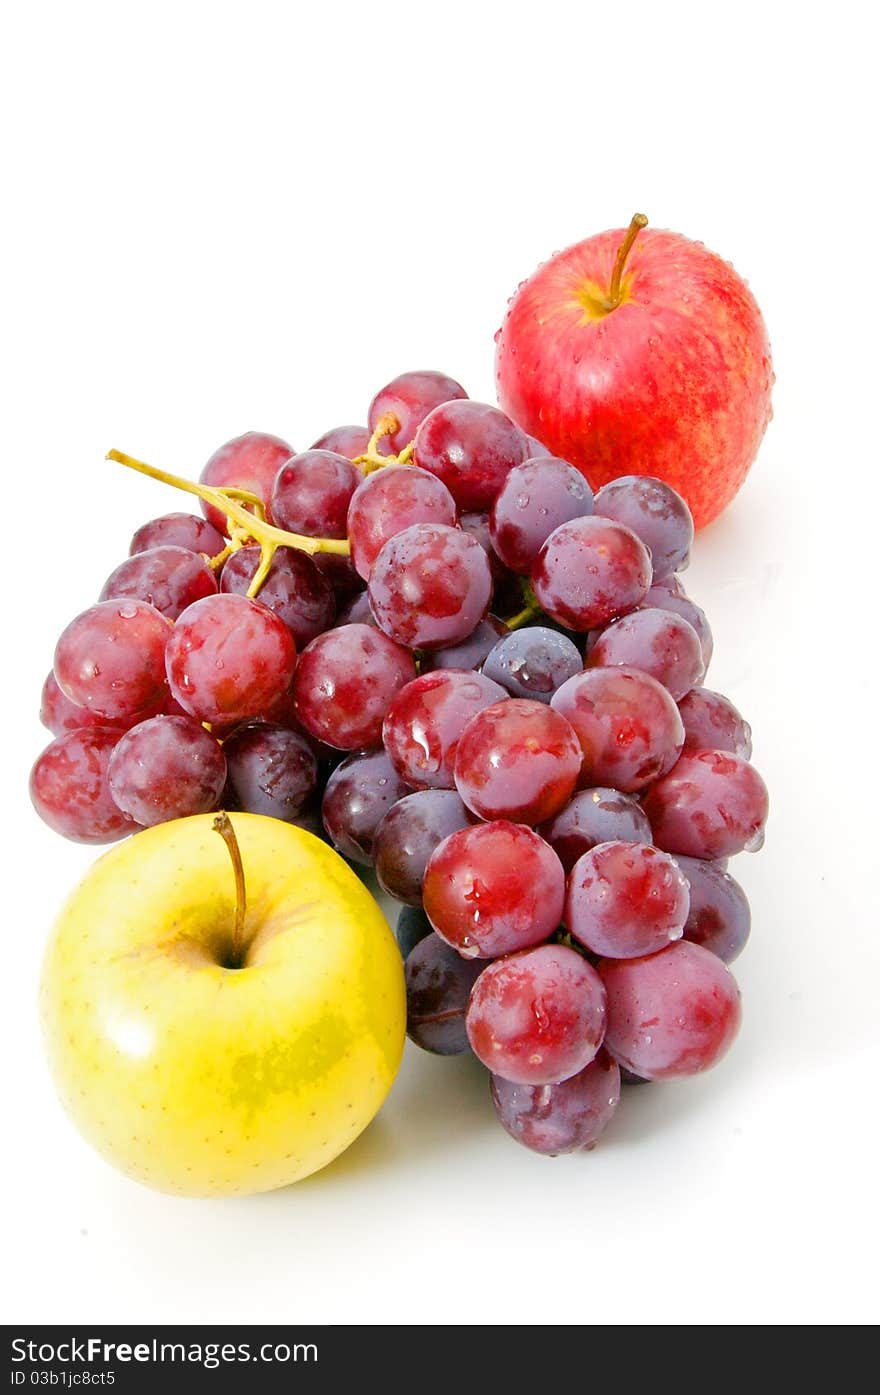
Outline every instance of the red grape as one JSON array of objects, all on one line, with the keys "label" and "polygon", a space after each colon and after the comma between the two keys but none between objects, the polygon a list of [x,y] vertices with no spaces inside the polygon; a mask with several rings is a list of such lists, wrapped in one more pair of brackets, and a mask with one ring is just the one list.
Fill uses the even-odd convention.
[{"label": "red grape", "polygon": [[637,800],[614,789],[600,787],[580,791],[558,815],[539,829],[540,834],[553,848],[568,874],[584,853],[601,843],[619,841],[650,844],[652,836],[650,824]]},{"label": "red grape", "polygon": [[436,475],[446,484],[460,509],[466,511],[490,508],[510,469],[526,460],[527,449],[523,433],[505,414],[492,406],[468,400],[447,402],[434,408],[425,418],[416,434],[414,456],[416,464]]},{"label": "red grape", "polygon": [[593,953],[613,958],[629,958],[655,953],[682,936],[689,909],[688,883],[672,857],[642,842],[612,841],[597,845],[578,860],[568,879],[564,921],[573,938]]},{"label": "red grape", "polygon": [[363,579],[368,579],[374,562],[385,543],[404,529],[416,523],[436,523],[453,526],[458,519],[455,502],[443,482],[425,471],[414,467],[394,466],[375,471],[359,484],[350,500],[347,518],[347,530],[354,565]]},{"label": "red grape", "polygon": [[321,551],[312,556],[312,561],[331,586],[338,606],[343,606],[349,599],[364,591],[364,582],[357,572],[349,556],[325,551]]},{"label": "red grape", "polygon": [[579,632],[586,632],[636,608],[644,601],[651,582],[650,555],[642,542],[631,530],[616,522],[595,516],[585,516],[562,524],[552,532],[540,550],[532,571],[532,582],[537,599],[543,610],[566,628]]},{"label": "red grape", "polygon": [[583,670],[583,662],[577,647],[567,636],[543,626],[531,626],[507,633],[493,648],[484,661],[482,672],[502,685],[514,697],[532,699],[549,704],[554,692],[567,680]]},{"label": "red grape", "polygon": [[693,520],[687,503],[676,491],[663,481],[652,477],[631,475],[612,480],[598,491],[594,500],[596,514],[613,519],[627,526],[642,540],[650,552],[654,578],[659,580],[687,566],[694,533]]},{"label": "red grape", "polygon": [[57,737],[71,731],[100,727],[124,732],[137,722],[155,714],[153,710],[140,715],[112,719],[104,717],[71,702],[61,690],[52,671],[45,680],[41,694],[40,719],[43,725]]},{"label": "red grape", "polygon": [[484,968],[473,988],[466,1016],[467,1033],[474,1053],[490,1071],[506,1080],[529,1085],[555,1084],[577,1074],[594,1058],[602,1042],[606,1024],[606,993],[600,977],[583,956],[565,945],[544,945],[505,957]]},{"label": "red grape", "polygon": [[415,662],[408,651],[395,643],[379,630],[363,624],[347,624],[320,635],[308,645],[301,655],[294,684],[294,697],[297,716],[307,733],[331,747],[351,751],[380,744],[384,716],[396,694],[416,676]]},{"label": "red grape", "polygon": [[605,1045],[621,1066],[646,1080],[686,1077],[710,1068],[726,1053],[738,1031],[741,1018],[740,995],[736,980],[719,958],[700,946],[683,940],[653,955],[629,960],[603,960],[598,969],[607,991],[608,1023]]},{"label": "red grape", "polygon": [[501,637],[509,633],[507,626],[495,616],[490,614],[482,620],[468,637],[456,644],[432,651],[423,656],[420,666],[421,674],[449,668],[469,670],[480,670],[486,658]]},{"label": "red grape", "polygon": [[654,843],[667,851],[709,860],[732,855],[744,850],[755,851],[762,847],[768,808],[768,793],[762,778],[748,762],[730,753],[713,749],[684,753],[673,768],[653,785],[644,798],[643,806],[652,826]]},{"label": "red grape", "polygon": [[678,709],[666,689],[650,676],[634,669],[590,669],[568,680],[553,696],[551,706],[564,715],[574,729],[582,746],[584,760],[581,780],[584,785],[606,784],[624,792],[637,792],[674,766],[682,747],[684,732]]},{"label": "red grape", "polygon": [[136,554],[128,558],[113,571],[103,586],[99,600],[131,597],[145,601],[173,622],[191,603],[217,592],[217,584],[213,572],[200,555],[177,546],[160,546]]},{"label": "red grape", "polygon": [[296,646],[291,632],[279,617],[259,602],[237,594],[219,594],[200,600],[183,612],[174,627],[167,649],[167,672],[172,694],[185,710],[203,722],[226,724],[257,716],[277,703],[289,689],[296,662]]},{"label": "red grape", "polygon": [[223,745],[228,767],[228,790],[236,808],[249,813],[270,816],[290,823],[298,818],[317,788],[318,770],[316,757],[307,738],[300,733],[272,722],[251,723],[237,730]]},{"label": "red grape", "polygon": [[664,685],[676,701],[684,697],[703,677],[705,669],[699,637],[691,625],[681,615],[655,608],[643,608],[615,621],[602,631],[591,648],[586,667],[622,666],[636,668],[651,675]]},{"label": "red grape", "polygon": [[271,493],[271,513],[274,523],[280,528],[306,536],[339,539],[346,538],[346,519],[350,500],[363,477],[347,457],[331,451],[313,449],[293,456],[279,469]]},{"label": "red grape", "polygon": [[[251,431],[229,441],[213,454],[201,472],[200,481],[211,486],[240,489],[255,495],[268,507],[270,503],[274,481],[280,468],[294,453],[293,448],[280,438],[267,433]],[[202,512],[218,531],[226,532],[226,516],[207,502],[202,502]]]},{"label": "red grape", "polygon": [[51,743],[36,760],[30,776],[30,794],[36,812],[51,829],[72,841],[86,843],[112,842],[134,831],[137,826],[114,803],[106,774],[112,753],[119,739],[118,731],[97,728],[69,732]]},{"label": "red grape", "polygon": [[467,723],[481,710],[506,698],[503,688],[475,672],[449,669],[433,673],[423,674],[403,688],[390,704],[381,734],[388,754],[403,778],[414,788],[454,788],[454,764],[458,741]]},{"label": "red grape", "polygon": [[685,731],[684,750],[710,749],[727,751],[748,760],[752,753],[751,728],[730,701],[722,695],[705,688],[694,688],[678,704]]},{"label": "red grape", "polygon": [[142,525],[133,535],[129,549],[130,555],[161,546],[176,546],[212,557],[217,555],[225,548],[225,539],[222,533],[204,518],[181,512],[173,512],[153,519]]},{"label": "red grape", "polygon": [[433,851],[448,835],[472,823],[472,819],[457,793],[451,790],[426,790],[408,794],[392,806],[377,829],[372,851],[378,882],[388,894],[412,906],[421,906],[425,869]]},{"label": "red grape", "polygon": [[[365,454],[372,434],[368,427],[357,425],[345,425],[331,429],[322,435],[309,449],[314,450],[325,450],[340,454],[352,460],[361,455]],[[382,437],[378,444],[379,454],[389,454],[388,437]]]},{"label": "red grape", "polygon": [[372,566],[368,587],[373,613],[381,629],[393,639],[411,648],[434,649],[460,642],[471,634],[487,611],[492,591],[491,573],[485,552],[468,533],[445,524],[413,524],[395,535],[382,548]]},{"label": "red grape", "polygon": [[667,611],[681,616],[693,627],[699,637],[703,658],[704,672],[708,668],[713,652],[714,644],[712,632],[705,612],[690,599],[678,584],[671,590],[667,584],[673,578],[667,578],[663,583],[652,585],[643,602],[644,606]]},{"label": "red grape", "polygon": [[332,773],[327,783],[322,802],[322,818],[327,833],[338,850],[349,859],[365,865],[372,865],[375,833],[388,811],[409,792],[383,751],[353,755],[343,761]]},{"label": "red grape", "polygon": [[479,963],[466,961],[435,934],[430,934],[415,945],[406,958],[405,971],[407,998],[407,1034],[422,1049],[444,1056],[462,1054],[470,1050],[465,1024],[465,1015],[471,990],[483,967]]},{"label": "red grape", "polygon": [[459,518],[459,526],[477,540],[487,556],[493,581],[493,605],[497,612],[514,614],[522,609],[522,579],[507,567],[501,560],[493,546],[488,512],[484,511],[463,512]]},{"label": "red grape", "polygon": [[461,384],[437,371],[408,371],[398,376],[377,393],[370,406],[368,417],[371,431],[375,430],[381,417],[392,412],[400,423],[399,429],[383,438],[395,454],[412,442],[423,420],[436,407],[449,401],[468,398]]},{"label": "red grape", "polygon": [[591,514],[593,510],[592,492],[584,476],[572,466],[550,455],[537,459],[529,459],[514,467],[503,482],[492,506],[490,524],[493,547],[500,558],[512,571],[528,575],[547,537],[562,523]]},{"label": "red grape", "polygon": [[207,812],[216,807],[224,788],[226,777],[226,759],[216,739],[191,717],[157,716],[137,725],[119,739],[109,761],[108,776],[111,794],[118,807],[140,825],[152,826],[169,820]]},{"label": "red grape", "polygon": [[749,903],[740,885],[720,864],[678,855],[675,859],[690,888],[690,908],[684,930],[684,938],[709,950],[729,965],[737,958],[748,940],[751,922]]},{"label": "red grape", "polygon": [[483,819],[506,819],[531,825],[552,817],[564,807],[574,791],[583,759],[577,736],[563,716],[540,702],[506,698],[475,715],[463,731],[457,746],[454,769],[456,787],[466,806]]},{"label": "red grape", "polygon": [[451,834],[436,848],[427,865],[423,888],[423,906],[435,930],[465,958],[489,958],[541,943],[559,927],[564,901],[564,875],[561,864],[552,850],[532,829],[505,821],[479,824]]},{"label": "red grape", "polygon": [[61,691],[76,705],[110,718],[133,716],[161,702],[167,693],[165,666],[166,645],[173,633],[172,624],[148,603],[134,599],[100,601],[76,617],[62,633],[55,650],[54,672]]},{"label": "red grape", "polygon": [[515,1083],[493,1075],[490,1080],[491,1094],[497,1117],[504,1128],[517,1141],[534,1152],[551,1156],[592,1148],[611,1120],[620,1099],[621,1075],[617,1062],[601,1047],[596,1056],[583,1070],[559,1083],[538,1086]]},{"label": "red grape", "polygon": [[[298,648],[303,648],[333,623],[336,605],[331,586],[307,554],[294,548],[280,547],[275,553],[268,573],[259,591],[258,600],[278,616],[292,632]],[[233,553],[223,567],[220,588],[223,593],[246,594],[260,563],[261,553],[259,546],[245,546]]]}]

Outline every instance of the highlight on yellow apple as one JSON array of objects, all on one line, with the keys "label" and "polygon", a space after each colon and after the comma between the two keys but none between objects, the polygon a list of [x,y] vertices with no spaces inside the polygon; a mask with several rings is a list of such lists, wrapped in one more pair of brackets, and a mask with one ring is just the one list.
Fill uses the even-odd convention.
[{"label": "highlight on yellow apple", "polygon": [[376,902],[341,857],[319,839],[296,827],[262,815],[198,815],[148,828],[104,854],[69,898],[54,927],[45,957],[41,988],[41,1013],[50,1068],[61,1100],[80,1131],[104,1158],[131,1178],[166,1192],[207,1197],[248,1194],[285,1186],[327,1165],[358,1136],[378,1111],[396,1075],[403,1049],[406,1012],[402,962],[395,940]]}]

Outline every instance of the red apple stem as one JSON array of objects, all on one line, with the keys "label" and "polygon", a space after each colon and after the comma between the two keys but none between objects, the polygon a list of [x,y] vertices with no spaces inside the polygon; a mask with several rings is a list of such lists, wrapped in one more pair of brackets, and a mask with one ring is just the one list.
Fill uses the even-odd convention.
[{"label": "red apple stem", "polygon": [[632,218],[624,238],[618,250],[612,274],[608,298],[610,310],[620,305],[622,276],[627,259],[638,234],[648,224],[648,218],[644,214],[636,213]]},{"label": "red apple stem", "polygon": [[232,942],[228,961],[226,967],[238,969],[242,966],[244,954],[244,927],[247,907],[246,886],[243,865],[240,848],[233,824],[227,813],[223,811],[214,818],[213,828],[223,839],[229,852],[235,880],[235,911]]}]

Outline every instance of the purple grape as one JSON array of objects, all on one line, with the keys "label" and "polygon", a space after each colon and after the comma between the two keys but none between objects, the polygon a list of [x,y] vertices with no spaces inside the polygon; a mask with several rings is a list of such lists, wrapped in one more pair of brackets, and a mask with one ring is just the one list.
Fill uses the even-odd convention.
[{"label": "purple grape", "polygon": [[376,394],[370,406],[368,418],[373,432],[382,416],[393,412],[400,424],[399,429],[381,439],[388,442],[388,449],[398,453],[412,442],[423,420],[436,407],[446,402],[468,398],[462,385],[445,375],[431,370],[405,372],[391,381]]},{"label": "purple grape", "polygon": [[174,546],[212,557],[217,556],[225,548],[225,538],[214,526],[205,519],[198,516],[180,512],[173,512],[153,519],[142,525],[132,537],[129,549],[129,555],[146,551],[162,546]]},{"label": "purple grape", "polygon": [[467,400],[454,400],[435,407],[420,425],[415,438],[414,457],[416,464],[436,475],[446,484],[461,511],[476,511],[490,507],[510,470],[527,458],[524,434],[504,413],[489,405]]},{"label": "purple grape", "polygon": [[656,608],[643,608],[617,620],[604,629],[591,646],[587,662],[587,668],[625,666],[648,673],[664,685],[676,701],[684,697],[703,677],[705,669],[699,637],[691,625],[679,614]]},{"label": "purple grape", "polygon": [[491,543],[500,559],[515,573],[528,574],[548,537],[560,524],[593,513],[593,496],[587,481],[579,471],[564,461],[546,455],[540,458],[527,460],[513,468],[506,477],[493,503],[490,518]]},{"label": "purple grape", "polygon": [[[309,556],[300,550],[284,547],[276,551],[267,576],[260,589],[257,600],[275,613],[292,632],[298,648],[302,649],[313,639],[332,625],[336,608],[332,587]],[[260,565],[261,549],[250,545],[241,548],[232,554],[223,567],[220,588],[223,593],[246,594],[255,573]]]},{"label": "purple grape", "polygon": [[411,906],[421,906],[423,880],[428,861],[435,848],[450,834],[470,824],[472,819],[456,791],[439,789],[414,792],[398,800],[384,816],[376,832],[373,847],[373,856],[378,882],[388,894]]},{"label": "purple grape", "polygon": [[751,922],[749,903],[739,883],[718,864],[677,854],[675,859],[690,888],[690,908],[684,930],[684,938],[709,950],[729,965],[742,951],[749,937]]},{"label": "purple grape", "polygon": [[582,671],[583,663],[577,647],[567,636],[543,626],[532,626],[508,633],[495,644],[483,663],[482,673],[501,685],[515,698],[524,698],[549,703],[553,695],[564,682]]},{"label": "purple grape", "polygon": [[395,935],[404,961],[417,944],[433,933],[432,927],[421,906],[417,907],[405,905],[400,910],[395,929]]},{"label": "purple grape", "polygon": [[555,851],[567,874],[571,871],[578,859],[599,844],[618,841],[650,844],[652,836],[650,823],[637,800],[615,789],[599,787],[580,791],[555,818],[540,827],[539,832]]},{"label": "purple grape", "polygon": [[482,964],[466,961],[435,934],[430,934],[415,945],[406,958],[405,971],[407,998],[407,1034],[422,1049],[444,1056],[462,1054],[470,1049],[465,1024],[465,1015],[471,990],[482,969]]},{"label": "purple grape", "polygon": [[570,630],[586,632],[636,608],[644,602],[651,580],[650,555],[644,545],[632,531],[615,521],[587,515],[562,524],[550,534],[540,551],[532,569],[532,584],[540,607],[557,622]]},{"label": "purple grape", "polygon": [[333,771],[326,785],[322,805],[322,816],[326,831],[336,848],[348,859],[368,866],[372,864],[374,839],[380,823],[390,808],[410,791],[398,775],[384,751],[353,755],[345,760]]},{"label": "purple grape", "polygon": [[693,520],[686,501],[665,482],[651,476],[622,476],[606,484],[596,494],[594,504],[596,514],[613,519],[629,527],[650,550],[654,578],[659,580],[687,566],[694,533]]},{"label": "purple grape", "polygon": [[659,584],[652,584],[642,603],[645,608],[655,608],[671,612],[681,616],[693,627],[699,637],[703,658],[704,672],[708,669],[713,653],[714,643],[711,629],[704,611],[686,595],[679,584],[672,590],[666,585],[671,578]]},{"label": "purple grape", "polygon": [[684,750],[714,749],[730,752],[745,759],[750,759],[752,752],[751,728],[730,701],[722,695],[705,688],[694,688],[678,703],[685,731]]},{"label": "purple grape", "polygon": [[297,820],[316,790],[318,777],[317,761],[309,741],[300,733],[270,722],[257,722],[239,728],[223,745],[227,761],[229,792],[237,808],[249,813],[266,815],[290,822]]},{"label": "purple grape", "polygon": [[527,1085],[511,1082],[493,1074],[490,1078],[491,1094],[497,1117],[504,1128],[517,1142],[537,1153],[553,1156],[592,1148],[611,1121],[620,1098],[621,1073],[616,1061],[601,1048],[595,1058],[582,1070],[561,1083],[545,1085]]},{"label": "purple grape", "polygon": [[420,673],[426,673],[444,669],[481,670],[486,658],[501,637],[509,633],[506,625],[494,615],[487,615],[468,637],[458,643],[425,654],[420,665]]},{"label": "purple grape", "polygon": [[346,521],[349,502],[362,477],[347,457],[328,450],[310,450],[293,456],[280,468],[274,482],[271,501],[271,517],[278,527],[301,535],[337,539],[346,538]]}]

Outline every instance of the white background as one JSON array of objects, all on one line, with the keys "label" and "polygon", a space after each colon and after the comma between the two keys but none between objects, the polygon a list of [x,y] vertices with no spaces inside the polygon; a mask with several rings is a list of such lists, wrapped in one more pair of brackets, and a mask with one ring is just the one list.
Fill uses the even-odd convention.
[{"label": "white background", "polygon": [[[876,1320],[878,1027],[877,368],[876,111],[867,4],[482,4],[126,4],[81,3],[10,7],[2,32],[3,246],[4,703],[3,1250],[4,1318],[11,1321],[839,1322]],[[693,1082],[628,1091],[613,1130],[593,1154],[547,1161],[517,1148],[495,1124],[478,1069],[408,1051],[402,1074],[379,1120],[336,1166],[286,1192],[227,1203],[195,1203],[149,1194],[111,1172],[78,1138],[56,1104],[44,1068],[33,1007],[43,942],[59,901],[96,852],[62,842],[39,823],[26,800],[27,767],[47,738],[36,720],[38,693],[58,630],[94,597],[140,520],[186,504],[163,488],[102,462],[110,445],[194,473],[220,441],[253,427],[280,433],[301,448],[334,423],[362,420],[373,389],[406,367],[438,367],[461,379],[474,397],[492,397],[492,337],[512,289],[550,252],[594,231],[623,225],[636,208],[722,252],[747,276],[769,323],[777,368],[776,416],[746,487],[724,517],[699,537],[687,586],[710,613],[717,645],[709,683],[729,694],[749,718],[774,805],[765,852],[733,865],[754,904],[753,939],[738,967],[746,1015],[739,1044],[717,1071]]]}]

